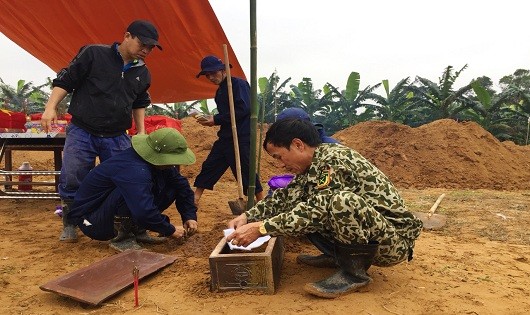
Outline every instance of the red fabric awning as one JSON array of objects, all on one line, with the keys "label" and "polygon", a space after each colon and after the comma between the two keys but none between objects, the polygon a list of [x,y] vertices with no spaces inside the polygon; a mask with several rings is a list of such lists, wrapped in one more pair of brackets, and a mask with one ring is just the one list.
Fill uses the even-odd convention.
[{"label": "red fabric awning", "polygon": [[223,43],[228,45],[230,62],[233,66],[232,72],[233,76],[246,77],[213,10],[207,0],[28,0],[0,0],[0,31],[18,45],[57,72],[68,65],[81,46],[94,43],[110,44],[122,40],[127,27],[134,19],[147,19],[154,23],[158,30],[163,51],[156,49],[147,57],[146,62],[152,74],[152,85],[149,91],[154,103],[168,103],[213,98],[216,87],[202,76],[198,80],[195,76],[200,70],[200,61],[204,56],[213,54],[223,59]]}]

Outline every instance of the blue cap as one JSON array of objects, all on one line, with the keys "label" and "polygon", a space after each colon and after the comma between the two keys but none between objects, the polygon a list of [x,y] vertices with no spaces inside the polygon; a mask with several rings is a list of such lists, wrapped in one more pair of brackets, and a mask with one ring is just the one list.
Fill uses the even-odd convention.
[{"label": "blue cap", "polygon": [[[217,56],[210,55],[202,59],[201,64],[201,72],[199,72],[196,76],[197,78],[209,72],[214,72],[225,69],[225,65],[220,58],[216,57]],[[230,68],[232,68],[232,65],[230,65]]]},{"label": "blue cap", "polygon": [[310,121],[310,118],[307,112],[300,108],[291,107],[283,110],[277,117],[277,121],[290,118],[293,119],[300,119],[308,121]]}]

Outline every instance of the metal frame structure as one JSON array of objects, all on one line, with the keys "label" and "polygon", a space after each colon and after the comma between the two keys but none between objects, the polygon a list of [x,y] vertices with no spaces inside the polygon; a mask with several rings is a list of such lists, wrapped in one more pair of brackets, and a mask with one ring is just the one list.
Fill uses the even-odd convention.
[{"label": "metal frame structure", "polygon": [[[4,169],[0,169],[0,199],[60,199],[57,189],[62,162],[62,151],[64,146],[65,138],[58,136],[54,138],[0,138],[0,163],[4,162]],[[13,170],[13,166],[12,151],[53,151],[54,155],[54,170],[37,170],[27,171]],[[48,176],[53,176],[53,180],[48,181],[46,180],[32,181],[31,186],[54,186],[53,191],[42,191],[38,190],[24,191],[13,189],[14,185],[26,184],[13,179],[17,175]]]}]

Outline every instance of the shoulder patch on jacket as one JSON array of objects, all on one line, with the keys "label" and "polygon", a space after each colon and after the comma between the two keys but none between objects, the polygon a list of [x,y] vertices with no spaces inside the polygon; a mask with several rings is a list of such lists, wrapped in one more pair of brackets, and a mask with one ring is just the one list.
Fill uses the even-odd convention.
[{"label": "shoulder patch on jacket", "polygon": [[320,174],[319,173],[318,183],[316,187],[318,189],[322,189],[328,187],[331,181],[331,176],[333,172],[332,168],[328,166],[327,169],[322,170]]}]

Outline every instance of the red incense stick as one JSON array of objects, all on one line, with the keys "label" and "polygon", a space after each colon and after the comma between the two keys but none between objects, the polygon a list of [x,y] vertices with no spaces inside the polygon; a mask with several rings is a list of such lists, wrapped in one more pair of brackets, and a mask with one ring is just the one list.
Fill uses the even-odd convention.
[{"label": "red incense stick", "polygon": [[138,307],[139,304],[138,299],[138,294],[139,270],[137,266],[136,265],[133,269],[134,287],[135,303],[135,307]]}]

